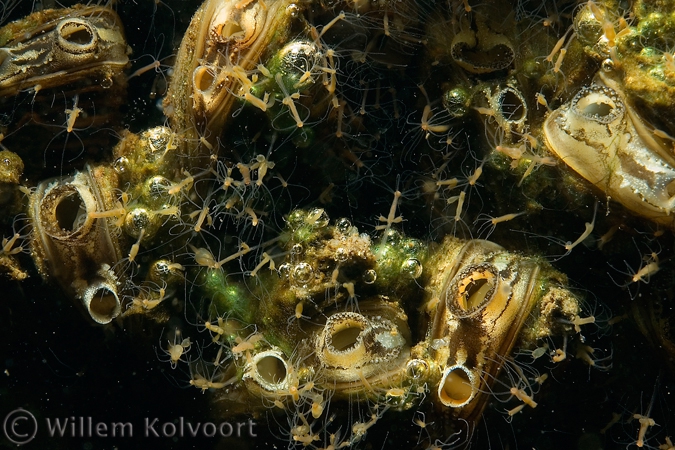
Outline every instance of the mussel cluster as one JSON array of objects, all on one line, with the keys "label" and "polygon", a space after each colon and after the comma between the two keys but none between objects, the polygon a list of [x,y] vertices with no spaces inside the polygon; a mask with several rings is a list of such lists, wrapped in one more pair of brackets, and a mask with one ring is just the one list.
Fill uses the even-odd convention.
[{"label": "mussel cluster", "polygon": [[[152,346],[165,332],[157,351],[172,369],[182,368],[183,382],[208,393],[214,418],[265,417],[273,440],[259,444],[332,449],[377,447],[386,421],[413,428],[405,447],[452,448],[470,445],[484,414],[502,415],[509,424],[546,405],[548,421],[569,403],[547,390],[549,376],[560,383],[580,369],[590,377],[611,372],[613,347],[611,326],[635,327],[663,358],[650,407],[586,421],[593,444],[624,415],[624,430],[610,441],[673,448],[669,437],[653,432],[659,383],[672,387],[674,349],[671,260],[675,206],[675,3],[638,1],[378,1],[206,0],[196,12],[155,1],[150,31],[162,36],[189,20],[172,56],[141,65],[137,38],[123,31],[133,5],[119,5],[121,17],[108,5],[83,5],[35,11],[0,27],[0,200],[4,230],[0,267],[14,286],[25,286],[40,277],[73,302],[88,322]],[[170,26],[154,19],[164,9],[174,20]],[[143,110],[133,95],[153,105]],[[576,387],[576,400],[590,390]],[[574,288],[563,271],[583,286]]]}]

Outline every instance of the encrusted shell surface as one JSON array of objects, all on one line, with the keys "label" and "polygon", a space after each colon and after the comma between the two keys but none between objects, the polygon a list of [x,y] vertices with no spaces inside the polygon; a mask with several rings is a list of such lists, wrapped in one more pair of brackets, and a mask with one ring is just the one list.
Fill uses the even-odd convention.
[{"label": "encrusted shell surface", "polygon": [[675,160],[653,134],[648,130],[635,111],[631,108],[617,83],[607,76],[601,76],[593,85],[581,89],[571,101],[549,115],[543,129],[547,147],[577,173],[634,213],[671,227],[675,226],[673,211],[675,207]]}]

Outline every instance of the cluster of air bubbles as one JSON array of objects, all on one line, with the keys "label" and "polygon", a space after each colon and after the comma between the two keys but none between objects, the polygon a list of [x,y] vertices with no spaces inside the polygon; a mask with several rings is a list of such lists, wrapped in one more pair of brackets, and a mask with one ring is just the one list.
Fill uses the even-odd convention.
[{"label": "cluster of air bubbles", "polygon": [[295,244],[291,249],[290,263],[284,263],[279,266],[277,270],[281,279],[289,280],[292,286],[296,287],[305,288],[311,282],[314,277],[314,270],[309,263],[300,261],[300,258],[304,251],[302,244]]}]

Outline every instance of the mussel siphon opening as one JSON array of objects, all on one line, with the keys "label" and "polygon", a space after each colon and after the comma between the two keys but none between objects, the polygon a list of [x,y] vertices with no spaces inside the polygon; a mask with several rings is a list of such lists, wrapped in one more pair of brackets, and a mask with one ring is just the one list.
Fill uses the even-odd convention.
[{"label": "mussel siphon opening", "polygon": [[62,32],[61,36],[65,39],[74,44],[81,45],[85,45],[91,43],[93,39],[92,31],[89,27],[78,24],[77,26],[66,27],[62,27]]},{"label": "mussel siphon opening", "polygon": [[489,291],[492,287],[488,280],[484,278],[470,280],[464,288],[464,293],[458,297],[458,301],[465,310],[470,310],[480,305],[486,297]]},{"label": "mussel siphon opening", "polygon": [[625,108],[615,91],[608,87],[597,85],[592,85],[581,90],[572,101],[572,109],[574,113],[585,119],[589,119],[595,122],[603,124],[608,124],[621,117],[625,113]]},{"label": "mussel siphon opening", "polygon": [[97,35],[95,30],[89,23],[84,20],[71,18],[63,21],[57,25],[58,42],[59,46],[68,53],[75,54],[80,54],[92,52],[96,49],[97,41]]},{"label": "mussel siphon opening", "polygon": [[345,327],[338,330],[331,335],[331,343],[333,348],[338,351],[347,351],[357,344],[359,336],[363,330],[363,325],[357,322],[350,322]]},{"label": "mussel siphon opening", "polygon": [[211,88],[215,79],[215,74],[208,68],[203,66],[199,66],[194,70],[193,81],[194,85],[197,90],[201,92],[204,92]]},{"label": "mussel siphon opening", "polygon": [[88,307],[89,313],[94,320],[99,323],[104,324],[108,323],[119,314],[119,300],[115,292],[105,286],[101,286],[92,293],[88,303]]},{"label": "mussel siphon opening", "polygon": [[369,350],[366,341],[375,337],[369,319],[357,313],[349,312],[333,314],[327,321],[320,338],[317,342],[318,346],[317,351],[323,364],[329,367],[350,368],[359,367],[369,362]]},{"label": "mussel siphon opening", "polygon": [[526,112],[526,109],[522,99],[512,88],[506,88],[501,93],[499,99],[499,107],[501,115],[506,121],[515,122],[522,120]]},{"label": "mussel siphon opening", "polygon": [[473,398],[475,392],[467,369],[463,366],[457,365],[447,369],[439,385],[438,394],[441,401],[444,405],[452,407],[458,407],[463,406]]},{"label": "mussel siphon opening", "polygon": [[614,108],[613,102],[610,103],[609,99],[595,98],[597,96],[593,96],[593,102],[590,98],[590,94],[588,97],[582,99],[577,103],[577,107],[581,113],[588,116],[592,116],[605,117],[609,115]]},{"label": "mussel siphon opening", "polygon": [[225,40],[234,39],[238,39],[244,36],[244,30],[240,24],[235,21],[229,20],[224,23],[218,28],[218,34],[221,38]]},{"label": "mussel siphon opening", "polygon": [[58,226],[60,229],[70,233],[78,230],[83,225],[83,218],[86,218],[86,209],[82,198],[77,192],[73,192],[60,199],[60,200],[55,207],[54,213]]},{"label": "mussel siphon opening", "polygon": [[446,299],[448,308],[459,317],[469,317],[481,311],[495,296],[499,282],[499,277],[495,268],[489,264],[483,264],[471,267],[457,275],[449,287]]},{"label": "mussel siphon opening", "polygon": [[259,359],[256,364],[256,369],[261,379],[272,385],[280,383],[286,378],[287,373],[286,366],[280,358],[272,354],[268,354]]}]

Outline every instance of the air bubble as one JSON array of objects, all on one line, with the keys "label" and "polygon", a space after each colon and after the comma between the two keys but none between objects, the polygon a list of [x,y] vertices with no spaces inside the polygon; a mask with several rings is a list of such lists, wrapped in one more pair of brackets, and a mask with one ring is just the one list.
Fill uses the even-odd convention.
[{"label": "air bubble", "polygon": [[139,237],[142,232],[149,234],[149,229],[151,225],[150,214],[148,210],[140,206],[129,211],[126,215],[124,221],[124,231],[130,236],[135,238]]},{"label": "air bubble", "polygon": [[119,174],[123,174],[127,172],[129,168],[130,164],[128,158],[124,157],[118,157],[113,163],[113,169]]},{"label": "air bubble", "polygon": [[292,246],[290,254],[291,254],[291,262],[296,262],[303,253],[304,249],[302,245],[298,243]]},{"label": "air bubble", "polygon": [[100,86],[104,89],[110,89],[113,85],[114,84],[112,78],[108,76],[107,76],[100,81]]},{"label": "air bubble", "polygon": [[320,228],[326,227],[329,223],[329,217],[323,208],[313,208],[309,213],[305,220],[307,224],[315,227]]},{"label": "air bubble", "polygon": [[429,369],[429,365],[424,360],[418,359],[413,359],[408,362],[406,369],[407,376],[411,378],[416,380],[426,376]]},{"label": "air bubble", "polygon": [[603,61],[601,65],[601,68],[604,72],[609,73],[613,72],[615,69],[615,65],[612,59],[608,58]]},{"label": "air bubble", "polygon": [[390,244],[395,246],[400,244],[402,238],[400,233],[394,229],[390,229],[385,231],[385,238],[384,236],[385,241],[389,243]]},{"label": "air bubble", "polygon": [[314,273],[312,267],[307,263],[302,262],[298,264],[293,268],[292,275],[292,279],[294,284],[298,284],[304,287],[308,283],[312,280]]},{"label": "air bubble", "polygon": [[377,277],[377,273],[374,269],[370,269],[365,271],[363,275],[363,279],[364,283],[368,284],[372,284],[376,281]]},{"label": "air bubble", "polygon": [[418,259],[410,258],[403,262],[401,266],[401,271],[409,275],[414,279],[418,278],[422,274],[423,268],[422,264]]},{"label": "air bubble", "polygon": [[287,7],[287,11],[290,16],[290,17],[294,18],[298,17],[300,9],[299,8],[295,3],[291,4]]},{"label": "air bubble", "polygon": [[335,260],[339,262],[343,262],[347,260],[348,256],[348,252],[343,247],[339,247],[336,251],[335,256]]},{"label": "air bubble", "polygon": [[158,175],[151,178],[147,183],[147,194],[150,199],[155,200],[166,199],[170,197],[168,191],[171,187],[172,183],[166,178],[162,176]]},{"label": "air bubble", "polygon": [[283,263],[278,267],[277,271],[280,278],[283,279],[288,280],[290,275],[291,267],[292,266],[288,263]]},{"label": "air bubble", "polygon": [[339,218],[336,222],[335,226],[338,232],[342,233],[343,234],[347,234],[351,228],[353,226],[352,225],[349,219],[342,217],[344,218]]}]

